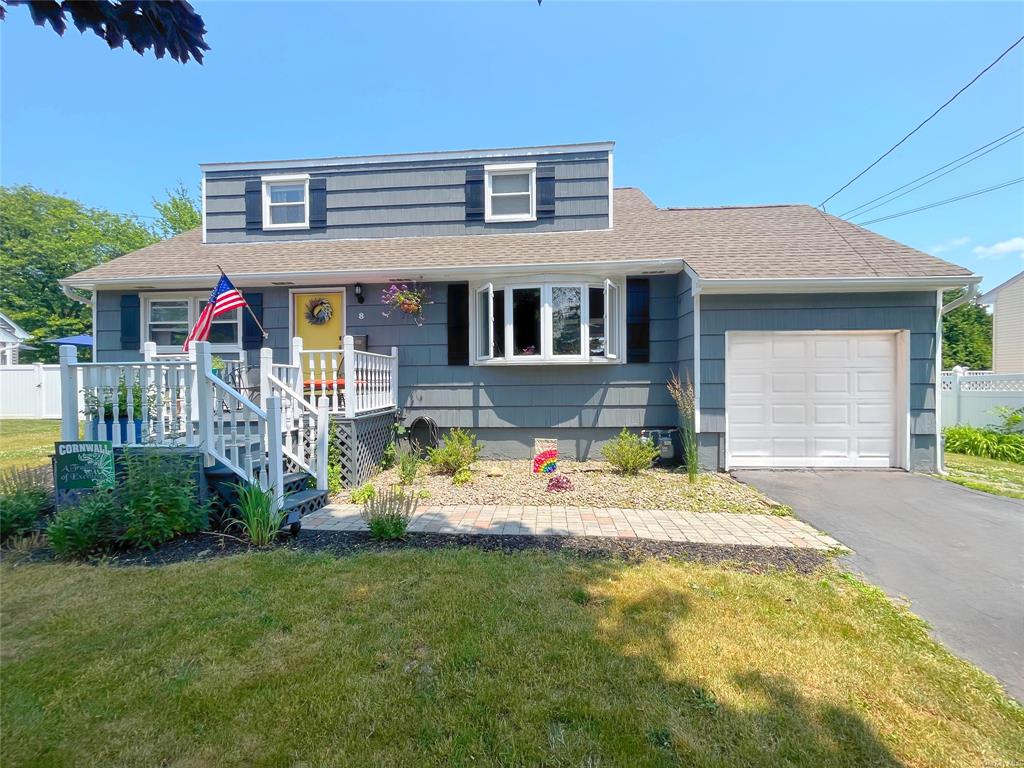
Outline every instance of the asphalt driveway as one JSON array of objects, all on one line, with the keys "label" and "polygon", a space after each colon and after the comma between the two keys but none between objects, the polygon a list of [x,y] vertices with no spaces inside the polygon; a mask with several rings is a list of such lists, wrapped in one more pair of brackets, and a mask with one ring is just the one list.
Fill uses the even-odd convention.
[{"label": "asphalt driveway", "polygon": [[973,491],[935,478],[896,471],[803,471],[737,470],[732,474],[776,500],[791,506],[799,517],[855,551],[840,561],[893,596],[909,598],[912,610],[932,625],[936,637],[959,655],[970,660],[999,679],[1017,700],[1024,702],[1024,502]]}]

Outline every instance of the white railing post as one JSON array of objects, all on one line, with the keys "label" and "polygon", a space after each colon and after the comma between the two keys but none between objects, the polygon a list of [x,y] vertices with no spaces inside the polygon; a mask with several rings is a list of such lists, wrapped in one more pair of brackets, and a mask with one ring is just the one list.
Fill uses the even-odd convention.
[{"label": "white railing post", "polygon": [[960,421],[961,407],[961,383],[964,372],[964,368],[960,366],[955,366],[952,371],[951,392],[951,396],[953,407],[952,419],[949,423],[949,427],[959,425]]},{"label": "white railing post", "polygon": [[391,349],[390,372],[391,406],[397,407],[398,399],[398,370],[399,366],[398,355],[398,348],[394,346]]},{"label": "white railing post", "polygon": [[62,345],[59,349],[61,400],[61,441],[73,441],[78,439],[79,430],[78,411],[78,386],[77,363],[77,351],[75,347],[70,345]]},{"label": "white railing post", "polygon": [[316,447],[316,481],[318,490],[328,490],[328,462],[330,419],[330,401],[328,397],[321,395],[318,404]]},{"label": "white railing post", "polygon": [[204,464],[210,467],[213,463],[211,451],[214,446],[213,402],[210,385],[207,379],[208,374],[212,369],[212,357],[208,342],[196,342],[191,345],[196,355],[196,372],[197,414],[199,443],[204,448]]},{"label": "white railing post", "polygon": [[284,491],[283,484],[283,459],[281,402],[280,397],[271,395],[265,404],[267,419],[267,433],[268,471],[269,487],[272,491],[274,510],[280,509],[283,500]]},{"label": "white railing post", "polygon": [[344,413],[346,418],[354,418],[356,411],[356,373],[354,339],[352,335],[345,335],[343,355],[345,408]]},{"label": "white railing post", "polygon": [[269,377],[271,375],[273,366],[273,350],[264,346],[260,351],[260,401],[261,405],[265,404],[271,393],[271,387]]},{"label": "white railing post", "polygon": [[[148,341],[143,344],[143,354],[145,362],[151,362],[155,360],[157,355],[156,342]],[[195,347],[190,347],[190,354],[194,348]]]},{"label": "white railing post", "polygon": [[293,337],[291,341],[291,364],[294,365],[302,366],[303,339],[300,337]]}]

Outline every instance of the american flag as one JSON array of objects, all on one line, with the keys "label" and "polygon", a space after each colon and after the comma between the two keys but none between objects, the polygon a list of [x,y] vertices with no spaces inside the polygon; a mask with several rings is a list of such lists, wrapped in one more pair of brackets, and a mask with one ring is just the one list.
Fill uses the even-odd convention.
[{"label": "american flag", "polygon": [[234,309],[246,306],[246,301],[224,273],[212,292],[210,298],[185,341],[182,349],[187,352],[193,341],[205,341],[208,337],[213,319]]}]

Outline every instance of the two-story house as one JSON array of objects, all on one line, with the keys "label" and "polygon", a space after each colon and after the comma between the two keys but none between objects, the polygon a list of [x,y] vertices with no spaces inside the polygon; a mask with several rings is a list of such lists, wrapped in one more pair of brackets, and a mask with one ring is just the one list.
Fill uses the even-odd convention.
[{"label": "two-story house", "polygon": [[[95,304],[96,361],[140,360],[147,341],[160,353],[177,353],[222,269],[243,292],[268,338],[245,311],[218,318],[209,336],[214,354],[258,365],[260,347],[270,347],[276,363],[288,363],[296,336],[306,350],[340,350],[346,334],[370,352],[398,351],[397,404],[403,422],[472,429],[489,455],[527,456],[536,437],[557,438],[562,455],[585,457],[622,428],[674,427],[678,416],[664,384],[674,370],[696,384],[701,462],[706,467],[896,467],[933,472],[939,463],[938,374],[942,290],[978,283],[979,278],[963,269],[805,205],[660,209],[638,188],[615,188],[612,141],[554,146],[201,165],[203,226],[69,277],[62,284]],[[429,296],[420,324],[382,304],[382,292],[391,284],[423,287]]]}]

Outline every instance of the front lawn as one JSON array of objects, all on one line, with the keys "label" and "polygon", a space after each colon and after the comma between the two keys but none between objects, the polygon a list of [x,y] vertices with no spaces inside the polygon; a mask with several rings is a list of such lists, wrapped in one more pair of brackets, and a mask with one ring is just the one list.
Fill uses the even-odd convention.
[{"label": "front lawn", "polygon": [[638,565],[533,552],[508,554],[454,548],[358,554],[348,557],[280,550],[154,568],[7,562],[3,564],[0,762],[7,766],[41,765],[198,766],[449,766],[507,765],[624,766],[1010,766],[1024,763],[1024,710],[1006,699],[994,681],[929,640],[920,622],[876,591],[835,572],[757,574],[689,563],[648,561]]},{"label": "front lawn", "polygon": [[943,479],[977,490],[1013,498],[1024,499],[1024,465],[991,459],[946,452],[945,457],[945,466],[948,473]]},{"label": "front lawn", "polygon": [[[417,489],[426,490],[424,503],[432,505],[452,505],[575,506],[677,510],[695,512],[728,512],[788,514],[790,509],[773,503],[757,490],[720,473],[701,473],[694,485],[689,483],[685,471],[651,468],[633,477],[618,473],[608,463],[563,461],[558,464],[557,474],[569,478],[573,489],[559,492],[547,491],[548,484],[553,475],[532,472],[532,462],[525,460],[480,460],[473,463],[470,482],[460,485],[454,484],[450,475],[432,474],[428,465],[421,465],[416,484]],[[393,468],[373,478],[372,483],[378,490],[399,482],[399,469]],[[348,501],[347,491],[340,500]]]},{"label": "front lawn", "polygon": [[53,443],[60,440],[60,420],[38,420],[4,419],[0,421],[0,471],[8,469],[48,464],[54,448]]}]

